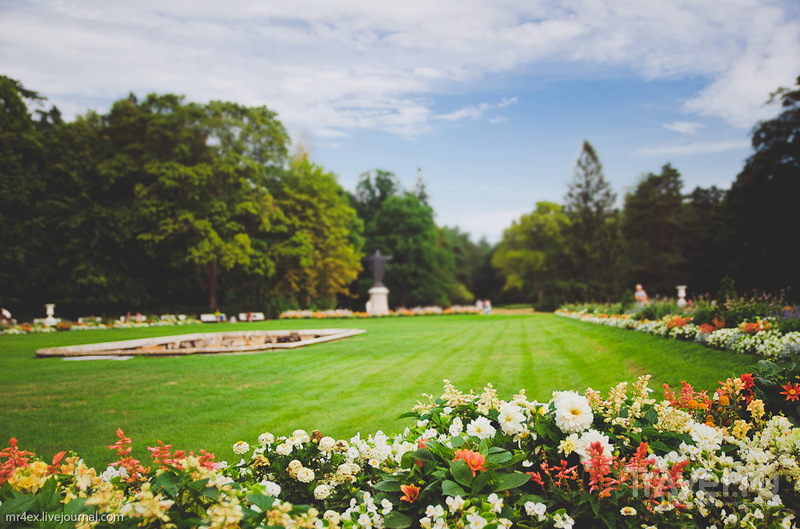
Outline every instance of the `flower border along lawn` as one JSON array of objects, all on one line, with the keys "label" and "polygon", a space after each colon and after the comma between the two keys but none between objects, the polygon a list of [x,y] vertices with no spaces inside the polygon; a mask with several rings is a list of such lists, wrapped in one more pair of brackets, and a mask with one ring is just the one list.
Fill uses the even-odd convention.
[{"label": "flower border along lawn", "polygon": [[[700,388],[716,387],[717,381],[749,371],[758,358],[710,350],[697,344],[671,341],[612,328],[593,326],[547,314],[526,315],[456,316],[358,320],[357,325],[368,333],[341,341],[292,350],[245,355],[223,355],[74,362],[33,358],[37,348],[197,332],[197,327],[123,329],[0,337],[0,439],[18,438],[21,445],[45,457],[61,450],[75,450],[92,465],[102,466],[114,457],[106,447],[114,442],[117,427],[136,440],[139,456],[145,458],[144,446],[154,446],[159,439],[184,449],[204,449],[217,453],[219,459],[231,459],[230,443],[268,431],[287,434],[297,428],[320,429],[325,435],[348,438],[358,432],[399,432],[407,423],[395,419],[424,393],[436,394],[445,378],[459,387],[479,390],[489,383],[505,392],[526,388],[529,398],[548,402],[553,390],[603,389],[644,374],[652,374],[651,388],[663,383],[678,385],[682,379]],[[353,320],[329,321],[273,321],[245,324],[221,324],[204,330],[285,329],[355,327]]]}]

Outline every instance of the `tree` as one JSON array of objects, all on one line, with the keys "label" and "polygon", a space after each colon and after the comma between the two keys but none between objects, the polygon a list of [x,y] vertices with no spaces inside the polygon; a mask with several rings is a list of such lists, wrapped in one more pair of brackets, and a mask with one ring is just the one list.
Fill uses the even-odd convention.
[{"label": "tree", "polygon": [[534,302],[537,307],[554,307],[564,301],[560,291],[562,285],[565,256],[563,250],[571,222],[561,205],[550,202],[538,202],[534,211],[530,214],[524,215],[505,230],[492,259],[492,263],[505,277],[504,290],[520,292],[526,301]]},{"label": "tree", "polygon": [[727,240],[727,227],[722,216],[722,208],[726,192],[713,186],[709,188],[696,187],[689,195],[684,197],[681,236],[681,253],[685,259],[685,265],[690,291],[699,294],[712,294],[717,287],[720,279],[727,272],[729,259],[726,255],[725,241]]},{"label": "tree", "polygon": [[[226,273],[235,273],[256,283],[274,274],[275,262],[271,240],[276,232],[285,231],[286,220],[269,190],[270,182],[285,161],[288,136],[273,112],[264,107],[244,107],[235,103],[212,102],[205,106],[187,105],[169,98],[162,107],[160,98],[151,95],[145,102],[146,110],[157,110],[156,115],[172,114],[183,120],[180,130],[185,150],[191,153],[193,144],[200,147],[198,152],[182,158],[167,153],[144,166],[145,177],[135,185],[136,202],[141,221],[147,227],[138,236],[154,251],[166,245],[176,245],[184,249],[176,266],[190,264],[197,271],[201,286],[208,294],[209,309],[218,308],[223,288],[234,289],[243,285],[225,284],[223,278]],[[144,134],[158,135],[166,131],[157,129]]]},{"label": "tree", "polygon": [[643,283],[652,294],[670,295],[674,294],[674,286],[687,282],[684,255],[681,249],[683,209],[682,182],[680,173],[669,164],[663,166],[660,174],[649,173],[642,178],[635,190],[625,196],[625,204],[622,216],[622,228],[632,277],[636,283]]},{"label": "tree", "polygon": [[348,202],[334,175],[308,159],[304,154],[293,158],[288,168],[272,187],[278,205],[288,222],[288,239],[279,244],[276,275],[272,283],[272,293],[297,303],[327,306],[335,305],[335,295],[348,292],[348,286],[357,276],[361,268],[361,254],[363,225]]},{"label": "tree", "polygon": [[753,131],[752,144],[754,151],[732,185],[725,203],[726,215],[733,233],[728,245],[734,250],[735,282],[743,289],[758,288],[768,290],[792,288],[794,298],[800,285],[797,278],[795,258],[796,252],[793,228],[797,223],[796,207],[800,202],[800,76],[793,89],[781,88],[772,96],[772,100],[780,99],[783,110],[776,118],[759,123]]},{"label": "tree", "polygon": [[378,250],[385,255],[392,255],[393,259],[388,263],[384,282],[389,289],[392,303],[401,306],[424,305],[448,305],[454,286],[454,257],[438,244],[437,229],[434,222],[432,208],[423,204],[412,192],[401,195],[392,195],[387,198],[365,229],[366,239],[365,248],[368,254]]},{"label": "tree", "polygon": [[[353,200],[356,209],[364,224],[365,254],[370,255],[378,250],[385,255],[393,255],[393,260],[387,264],[384,282],[390,290],[390,304],[403,306],[435,304],[448,305],[457,289],[455,278],[455,263],[453,255],[448,249],[446,240],[442,239],[434,221],[433,209],[420,196],[420,186],[413,192],[405,191],[393,173],[381,170],[361,174]],[[358,283],[359,296],[365,300],[367,291],[373,284],[366,269]]]},{"label": "tree", "polygon": [[0,75],[0,249],[0,290],[3,294],[0,304],[15,308],[26,302],[24,288],[34,286],[36,278],[31,272],[47,261],[46,253],[33,250],[38,233],[35,215],[35,202],[45,190],[44,171],[47,158],[42,136],[26,104],[43,100],[36,92],[26,89],[20,82]]},{"label": "tree", "polygon": [[574,299],[586,300],[609,300],[619,292],[619,273],[621,261],[621,242],[617,214],[613,204],[617,198],[604,176],[602,166],[594,149],[588,141],[584,141],[581,152],[576,162],[573,178],[569,185],[565,200],[565,211],[571,222],[567,243],[570,259],[569,271],[571,276],[566,285],[570,291],[569,296]]}]

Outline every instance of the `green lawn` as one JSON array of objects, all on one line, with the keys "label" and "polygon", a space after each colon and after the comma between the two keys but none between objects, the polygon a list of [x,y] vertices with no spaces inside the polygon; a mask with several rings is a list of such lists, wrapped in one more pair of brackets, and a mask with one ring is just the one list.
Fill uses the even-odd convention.
[{"label": "green lawn", "polygon": [[[357,432],[399,432],[406,424],[395,417],[411,408],[423,392],[438,395],[445,377],[462,389],[480,389],[490,381],[506,399],[524,387],[530,397],[546,401],[554,390],[596,388],[604,391],[616,383],[650,372],[657,392],[661,383],[677,384],[684,379],[703,389],[715,388],[718,380],[748,371],[757,358],[714,351],[697,345],[546,315],[528,315],[453,316],[337,321],[273,321],[262,323],[70,332],[44,335],[0,336],[0,443],[17,436],[21,446],[48,457],[61,449],[78,451],[92,465],[105,465],[112,457],[105,445],[113,444],[117,427],[133,438],[137,456],[145,456],[144,447],[160,439],[179,448],[212,450],[221,459],[232,459],[231,444],[240,439],[253,443],[263,430],[285,435],[297,428],[318,429],[331,436],[348,438]],[[219,355],[75,362],[33,358],[37,348],[216,330],[333,328],[365,328],[368,333],[341,341],[292,350],[243,355]]]}]

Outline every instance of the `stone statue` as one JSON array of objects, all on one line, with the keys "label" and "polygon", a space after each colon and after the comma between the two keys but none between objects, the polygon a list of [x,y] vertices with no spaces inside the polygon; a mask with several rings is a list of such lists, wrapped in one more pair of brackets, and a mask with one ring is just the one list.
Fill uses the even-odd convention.
[{"label": "stone statue", "polygon": [[386,262],[392,260],[393,256],[383,256],[377,249],[374,255],[366,259],[370,264],[373,274],[374,286],[379,287],[384,286],[382,281],[385,271],[385,266]]}]

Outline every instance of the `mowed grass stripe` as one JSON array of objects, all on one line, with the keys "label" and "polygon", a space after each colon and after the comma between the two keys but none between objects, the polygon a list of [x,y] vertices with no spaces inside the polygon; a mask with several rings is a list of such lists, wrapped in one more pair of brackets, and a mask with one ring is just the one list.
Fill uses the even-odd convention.
[{"label": "mowed grass stripe", "polygon": [[[674,385],[685,379],[702,389],[713,388],[718,380],[747,371],[758,359],[710,350],[700,346],[546,315],[494,315],[327,321],[275,321],[246,324],[80,332],[0,337],[0,441],[17,436],[23,446],[48,456],[62,449],[74,449],[94,465],[104,465],[112,454],[104,446],[114,443],[115,428],[122,427],[134,440],[138,456],[148,458],[144,448],[159,439],[183,449],[209,449],[230,460],[230,444],[240,439],[252,442],[265,429],[283,435],[297,428],[318,429],[336,437],[349,437],[357,432],[400,431],[407,422],[395,420],[425,393],[438,394],[445,377],[464,390],[480,390],[490,381],[506,399],[524,387],[531,398],[547,401],[554,390],[595,388],[601,390],[644,373],[652,373],[656,390],[663,381]],[[33,357],[36,348],[204,331],[263,329],[348,328],[365,328],[368,334],[302,349],[249,355],[196,356],[173,358],[138,358],[123,362],[66,362],[54,359],[38,360]]]}]

